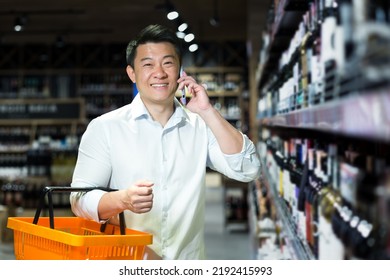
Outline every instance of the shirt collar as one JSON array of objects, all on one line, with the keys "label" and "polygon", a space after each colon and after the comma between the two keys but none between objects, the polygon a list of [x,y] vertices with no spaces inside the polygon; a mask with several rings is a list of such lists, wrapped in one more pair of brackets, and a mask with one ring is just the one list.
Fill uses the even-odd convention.
[{"label": "shirt collar", "polygon": [[[139,92],[134,98],[132,102],[132,109],[131,118],[135,120],[144,117],[150,117],[150,115],[141,98]],[[177,123],[181,121],[182,120],[189,119],[188,112],[187,114],[187,110],[175,97],[174,102],[175,110],[171,118],[171,119],[175,119],[175,123]]]},{"label": "shirt collar", "polygon": [[144,116],[145,117],[150,116],[148,111],[145,106],[140,97],[140,96],[139,92],[134,98],[132,102],[132,110],[131,117],[132,119],[136,119],[140,118]]},{"label": "shirt collar", "polygon": [[187,114],[187,110],[175,97],[174,101],[175,111],[173,115],[175,118],[188,119],[189,119],[188,112]]}]

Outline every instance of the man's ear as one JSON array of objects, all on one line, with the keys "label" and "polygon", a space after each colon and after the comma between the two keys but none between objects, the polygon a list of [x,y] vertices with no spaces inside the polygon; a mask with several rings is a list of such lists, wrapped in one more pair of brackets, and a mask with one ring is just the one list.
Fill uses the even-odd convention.
[{"label": "man's ear", "polygon": [[126,67],[126,71],[128,76],[134,84],[136,82],[135,79],[135,74],[134,69],[130,66],[129,65]]}]

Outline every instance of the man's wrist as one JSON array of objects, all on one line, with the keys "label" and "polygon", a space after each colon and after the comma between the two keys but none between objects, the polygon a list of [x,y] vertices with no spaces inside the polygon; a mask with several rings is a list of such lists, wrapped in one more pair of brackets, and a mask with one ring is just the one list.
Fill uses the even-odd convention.
[{"label": "man's wrist", "polygon": [[199,115],[207,124],[210,120],[211,122],[216,117],[220,116],[220,115],[219,111],[215,109],[211,104],[209,107],[210,108],[204,109],[199,111]]}]

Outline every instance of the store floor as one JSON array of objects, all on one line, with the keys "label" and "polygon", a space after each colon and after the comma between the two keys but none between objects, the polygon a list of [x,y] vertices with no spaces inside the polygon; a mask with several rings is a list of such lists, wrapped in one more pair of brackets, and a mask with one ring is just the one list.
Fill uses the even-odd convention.
[{"label": "store floor", "polygon": [[[214,260],[243,260],[252,259],[252,251],[249,232],[240,226],[226,228],[224,222],[224,209],[223,188],[219,184],[219,180],[218,176],[208,176],[207,182],[208,186],[206,190],[206,213],[205,236],[205,240],[207,251],[207,259]],[[11,260],[15,259],[13,252],[13,247],[12,243],[0,243],[0,260]]]},{"label": "store floor", "polygon": [[253,258],[253,250],[249,232],[244,225],[230,225],[225,228],[224,220],[223,187],[219,186],[215,187],[208,187],[206,193],[207,197],[206,204],[206,209],[205,240],[207,252],[207,259],[214,260],[248,260]]}]

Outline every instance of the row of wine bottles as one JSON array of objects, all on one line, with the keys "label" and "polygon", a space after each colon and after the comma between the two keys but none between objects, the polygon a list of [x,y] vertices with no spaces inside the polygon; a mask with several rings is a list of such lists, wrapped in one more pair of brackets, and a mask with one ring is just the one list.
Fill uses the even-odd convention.
[{"label": "row of wine bottles", "polygon": [[93,118],[97,116],[107,112],[118,108],[130,103],[133,98],[131,92],[127,92],[122,94],[113,94],[109,96],[102,95],[101,93],[95,94],[91,93],[83,94],[83,98],[85,99],[86,103],[86,113],[88,118]]},{"label": "row of wine bottles", "polygon": [[124,71],[121,73],[108,75],[104,74],[94,74],[74,75],[48,75],[44,74],[40,75],[11,75],[0,77],[0,98],[38,98],[59,97],[66,98],[87,93],[118,92],[122,91],[127,92],[130,96],[132,92],[131,82]]},{"label": "row of wine bottles", "polygon": [[[64,185],[65,182],[45,181],[38,182],[34,182],[27,180],[18,180],[20,179],[11,181],[7,180],[0,180],[0,204],[9,207],[20,207],[28,209],[35,209],[38,207],[42,193],[43,188],[48,185]],[[69,208],[69,193],[57,193],[52,196],[53,202],[53,206],[56,208]],[[67,181],[65,184],[70,184]]]},{"label": "row of wine bottles", "polygon": [[388,84],[390,52],[387,47],[390,42],[390,10],[388,1],[348,0],[313,0],[308,2],[308,8],[291,40],[288,48],[282,54],[279,60],[279,67],[268,83],[262,90],[258,106],[258,110],[261,117],[270,116],[316,105],[347,95],[363,91],[368,88],[378,87]]},{"label": "row of wine bottles", "polygon": [[372,144],[367,150],[342,141],[326,141],[316,138],[298,138],[273,136],[266,139],[260,145],[260,152],[263,156],[267,177],[275,189],[278,196],[278,201],[286,206],[296,229],[296,234],[303,242],[307,243],[315,258],[320,259],[390,259],[390,171],[389,150],[386,145]]},{"label": "row of wine bottles", "polygon": [[5,178],[16,178],[39,177],[44,177],[51,178],[55,180],[68,180],[71,178],[77,156],[77,150],[59,150],[55,151],[42,149],[32,149],[24,153],[0,153],[0,177]]},{"label": "row of wine bottles", "polygon": [[55,149],[68,149],[77,148],[78,142],[85,129],[85,125],[81,124],[76,127],[74,132],[74,128],[70,125],[40,125],[34,126],[22,125],[8,126],[10,125],[0,127],[0,151],[5,152],[22,152],[27,150],[33,146],[39,146],[43,145],[48,148]]}]

